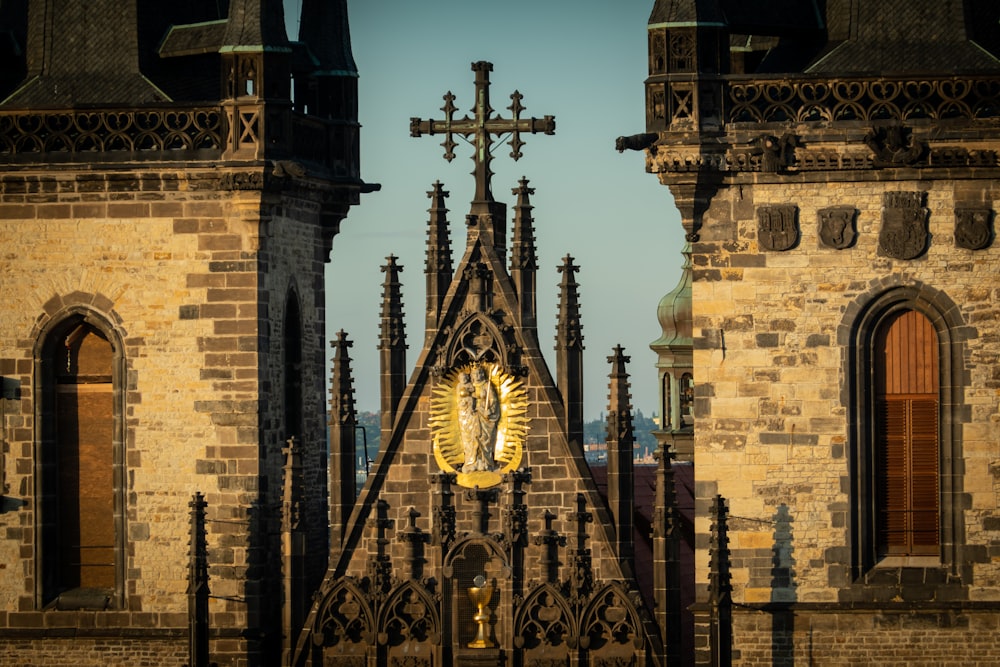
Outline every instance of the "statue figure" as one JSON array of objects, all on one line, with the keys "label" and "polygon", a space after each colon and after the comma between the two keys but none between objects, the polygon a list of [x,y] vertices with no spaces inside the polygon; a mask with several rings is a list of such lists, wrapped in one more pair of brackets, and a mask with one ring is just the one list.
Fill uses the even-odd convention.
[{"label": "statue figure", "polygon": [[463,373],[456,388],[459,425],[465,458],[462,473],[496,470],[494,455],[500,411],[499,398],[485,371],[481,366],[477,366],[471,374]]}]

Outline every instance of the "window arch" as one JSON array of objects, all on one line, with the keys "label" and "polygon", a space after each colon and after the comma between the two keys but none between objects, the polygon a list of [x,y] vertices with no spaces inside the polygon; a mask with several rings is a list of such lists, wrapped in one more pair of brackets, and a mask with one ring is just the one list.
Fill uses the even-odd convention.
[{"label": "window arch", "polygon": [[122,357],[120,340],[106,321],[88,310],[73,309],[42,333],[36,355],[36,379],[40,399],[35,410],[39,444],[36,457],[38,525],[38,587],[35,597],[39,606],[98,609],[116,608],[123,605],[124,575],[123,460]]},{"label": "window arch", "polygon": [[875,544],[878,556],[899,555],[937,555],[939,548],[940,509],[939,486],[939,387],[938,338],[928,318],[916,310],[897,311],[878,324],[873,346],[875,407],[873,443],[874,467],[874,495],[876,531]]},{"label": "window arch", "polygon": [[839,336],[847,356],[849,392],[845,399],[851,410],[850,470],[852,567],[855,579],[886,557],[923,557],[922,564],[935,563],[959,574],[960,544],[964,542],[961,419],[964,377],[962,347],[966,331],[958,308],[944,293],[920,285],[896,288],[873,295],[865,306],[849,308]]},{"label": "window arch", "polygon": [[301,314],[298,299],[294,291],[290,291],[286,303],[283,332],[284,400],[285,411],[284,415],[285,425],[285,432],[282,437],[286,439],[293,436],[299,441],[303,439],[302,382],[302,335]]}]

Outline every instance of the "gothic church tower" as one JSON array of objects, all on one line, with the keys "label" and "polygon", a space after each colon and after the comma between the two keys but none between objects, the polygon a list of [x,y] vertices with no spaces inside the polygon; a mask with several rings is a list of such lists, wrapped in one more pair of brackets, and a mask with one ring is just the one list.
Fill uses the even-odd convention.
[{"label": "gothic church tower", "polygon": [[[340,223],[368,186],[359,179],[356,83],[344,1],[302,0],[303,28],[296,43],[286,37],[282,5],[276,0],[195,1],[191,0],[34,0],[0,5],[0,273],[4,294],[0,323],[2,465],[0,469],[0,664],[132,664],[153,652],[159,665],[199,664],[207,653],[219,665],[276,663],[306,611],[302,593],[316,588],[326,565],[327,546],[324,299],[323,270]],[[189,503],[196,492],[204,495],[204,544],[190,525]],[[189,581],[188,561],[207,564],[208,583]],[[189,627],[205,629],[202,648],[189,647]]]},{"label": "gothic church tower", "polygon": [[619,140],[619,147],[646,150],[646,169],[669,188],[687,236],[690,264],[670,309],[658,347],[663,392],[675,418],[656,435],[695,460],[695,664],[833,664],[897,662],[916,665],[999,663],[1000,650],[980,629],[997,625],[1000,582],[996,532],[1000,526],[998,353],[1000,294],[995,286],[1000,260],[995,228],[1000,199],[1000,7],[988,0],[658,0],[650,3],[645,132]]}]

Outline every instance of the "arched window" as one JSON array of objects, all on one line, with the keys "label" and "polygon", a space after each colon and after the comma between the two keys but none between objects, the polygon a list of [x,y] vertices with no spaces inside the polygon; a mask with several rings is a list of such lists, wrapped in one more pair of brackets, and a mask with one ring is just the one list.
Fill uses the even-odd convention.
[{"label": "arched window", "polygon": [[874,444],[876,521],[878,555],[936,555],[940,544],[939,459],[939,381],[938,338],[928,318],[914,310],[902,310],[881,322],[875,337],[874,354],[875,440]]},{"label": "arched window", "polygon": [[293,292],[287,297],[283,335],[284,357],[284,382],[285,428],[284,438],[294,437],[300,442],[303,436],[302,395],[302,331],[300,310],[297,297]]},{"label": "arched window", "polygon": [[668,372],[663,372],[661,379],[661,430],[671,430],[673,423],[673,413],[671,387],[673,379],[672,375]]},{"label": "arched window", "polygon": [[927,286],[917,285],[877,291],[864,302],[848,309],[838,336],[845,353],[851,435],[849,457],[851,500],[850,528],[853,576],[857,579],[880,562],[892,566],[948,568],[955,576],[961,576],[964,538],[963,508],[968,501],[963,491],[962,430],[964,395],[964,341],[970,333],[961,318],[961,310],[943,293]]},{"label": "arched window", "polygon": [[680,380],[680,402],[678,424],[679,428],[689,427],[694,425],[693,407],[694,403],[694,388],[693,375],[690,373],[683,373]]},{"label": "arched window", "polygon": [[118,363],[121,348],[111,343],[108,327],[99,326],[94,318],[78,314],[64,319],[46,334],[38,361],[41,402],[39,416],[39,543],[41,567],[40,604],[55,603],[58,608],[109,608],[121,605],[123,584],[123,552],[121,418]]}]

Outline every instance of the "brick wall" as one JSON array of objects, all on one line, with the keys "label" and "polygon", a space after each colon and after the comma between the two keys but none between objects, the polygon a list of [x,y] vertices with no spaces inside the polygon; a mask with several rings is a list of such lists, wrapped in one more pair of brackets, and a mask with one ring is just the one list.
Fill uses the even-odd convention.
[{"label": "brick wall", "polygon": [[995,640],[998,624],[997,614],[992,611],[918,611],[903,613],[824,613],[800,609],[793,613],[738,612],[734,623],[738,639],[733,664],[743,667],[804,664],[845,665],[849,664],[884,665],[888,667],[958,667],[996,665],[1000,660],[1000,648]]}]

